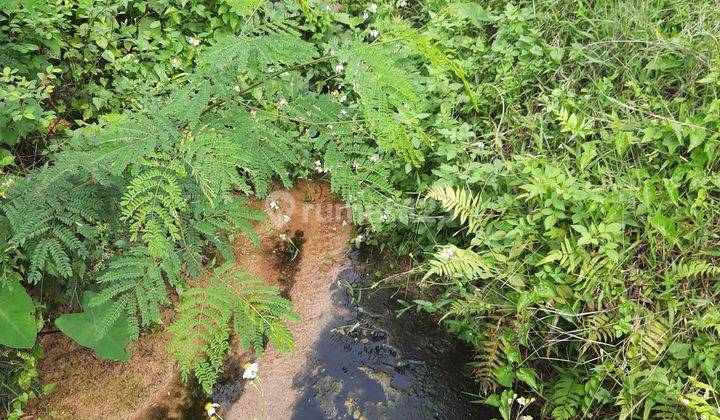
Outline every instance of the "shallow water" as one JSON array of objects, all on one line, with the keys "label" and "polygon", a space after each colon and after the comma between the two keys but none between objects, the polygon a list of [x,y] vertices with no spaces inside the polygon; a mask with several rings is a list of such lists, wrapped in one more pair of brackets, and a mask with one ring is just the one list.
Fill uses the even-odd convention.
[{"label": "shallow water", "polygon": [[[334,319],[317,344],[310,365],[315,367],[304,376],[295,378],[293,386],[303,390],[303,396],[294,408],[293,419],[344,418],[441,419],[488,419],[494,417],[493,408],[471,403],[478,387],[469,376],[467,348],[448,334],[434,321],[410,311],[397,318],[395,310],[399,308],[392,289],[367,290],[370,280],[359,267],[360,260],[366,258],[356,251],[351,251],[352,266],[341,273],[333,291],[337,303],[351,308],[349,317]],[[359,290],[365,288],[362,292],[351,295],[350,290]]]}]

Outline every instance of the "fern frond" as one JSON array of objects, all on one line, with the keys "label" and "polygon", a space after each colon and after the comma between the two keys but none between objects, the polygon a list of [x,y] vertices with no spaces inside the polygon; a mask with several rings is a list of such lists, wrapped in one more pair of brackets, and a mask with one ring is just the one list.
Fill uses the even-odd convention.
[{"label": "fern frond", "polygon": [[473,364],[473,375],[478,382],[480,382],[483,394],[487,394],[495,391],[499,385],[496,376],[496,371],[506,363],[506,358],[504,348],[506,344],[502,333],[503,327],[503,318],[483,320],[482,338],[479,338],[475,346],[475,361]]},{"label": "fern frond", "polygon": [[577,418],[578,410],[582,403],[585,390],[582,384],[578,382],[574,376],[568,374],[562,376],[555,384],[553,392],[552,402],[554,407],[552,411],[553,418],[557,420],[571,420]]},{"label": "fern frond", "polygon": [[697,260],[685,261],[683,260],[675,267],[668,272],[666,276],[675,282],[686,279],[701,277],[701,278],[716,277],[720,276],[720,267],[714,265],[702,260]]},{"label": "fern frond", "polygon": [[451,244],[443,246],[435,253],[433,257],[428,263],[429,267],[426,271],[423,281],[433,276],[444,276],[465,281],[476,279],[486,279],[494,276],[492,262],[477,253],[470,248],[466,249],[459,248]]},{"label": "fern frond", "polygon": [[452,214],[453,219],[457,218],[463,225],[467,224],[470,232],[475,232],[481,225],[482,220],[481,197],[459,187],[455,190],[449,185],[437,185],[430,188],[427,194],[427,198],[436,200],[440,202],[444,210]]}]

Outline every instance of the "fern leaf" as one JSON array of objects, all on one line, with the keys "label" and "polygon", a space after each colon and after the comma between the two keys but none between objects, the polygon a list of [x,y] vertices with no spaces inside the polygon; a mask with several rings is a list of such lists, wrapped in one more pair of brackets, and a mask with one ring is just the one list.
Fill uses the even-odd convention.
[{"label": "fern leaf", "polygon": [[459,219],[461,224],[467,224],[470,232],[475,232],[481,225],[481,197],[461,188],[454,189],[448,185],[439,185],[430,188],[426,197],[440,202],[444,210],[451,213],[453,217]]}]

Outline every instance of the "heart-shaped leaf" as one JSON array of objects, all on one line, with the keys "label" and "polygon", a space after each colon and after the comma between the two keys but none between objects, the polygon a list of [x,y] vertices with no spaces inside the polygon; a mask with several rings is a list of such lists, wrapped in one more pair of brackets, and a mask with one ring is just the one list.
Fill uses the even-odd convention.
[{"label": "heart-shaped leaf", "polygon": [[62,315],[55,322],[56,326],[66,335],[81,345],[93,349],[99,357],[112,360],[125,361],[129,359],[129,355],[126,350],[127,345],[130,340],[130,334],[128,330],[128,321],[126,315],[121,315],[105,334],[101,334],[102,330],[101,323],[112,304],[110,303],[91,308],[88,304],[95,294],[91,292],[86,292],[83,297],[83,304],[84,312]]},{"label": "heart-shaped leaf", "polygon": [[3,287],[0,287],[0,344],[13,348],[32,348],[36,339],[35,307],[32,300],[25,290],[18,281],[11,281]]}]

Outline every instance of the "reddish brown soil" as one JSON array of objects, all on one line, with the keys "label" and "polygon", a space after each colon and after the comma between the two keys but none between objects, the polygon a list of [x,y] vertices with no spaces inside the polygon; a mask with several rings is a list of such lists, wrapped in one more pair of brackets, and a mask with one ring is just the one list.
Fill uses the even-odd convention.
[{"label": "reddish brown soil", "polygon": [[[345,255],[353,230],[342,204],[331,196],[327,185],[319,182],[302,182],[291,190],[276,190],[267,201],[252,200],[251,206],[264,209],[270,216],[269,220],[257,226],[256,230],[263,242],[257,248],[245,237],[238,240],[235,247],[235,262],[283,291],[293,302],[302,319],[302,323],[291,325],[297,349],[281,355],[270,348],[259,362],[264,398],[254,387],[248,387],[234,407],[221,407],[224,418],[287,418],[298,395],[292,388],[292,378],[305,369],[304,363],[320,333],[330,319],[333,309],[329,288],[346,263]],[[176,364],[167,351],[168,333],[157,332],[145,335],[132,345],[133,358],[128,363],[116,363],[97,359],[92,352],[76,345],[69,339],[57,333],[40,339],[46,355],[40,361],[41,382],[55,382],[55,389],[49,397],[33,407],[34,416],[46,416],[53,410],[61,418],[99,418],[108,419],[147,418],[161,407],[164,418],[179,418],[178,408],[188,400],[178,385]],[[238,350],[227,368],[239,370],[244,362],[253,359],[246,351]],[[286,235],[301,246],[299,253],[280,235]],[[276,199],[279,210],[270,209],[269,202]],[[164,320],[169,323],[172,312],[167,311]],[[201,279],[197,283],[202,284],[208,279]],[[234,376],[239,372],[227,372]]]}]

